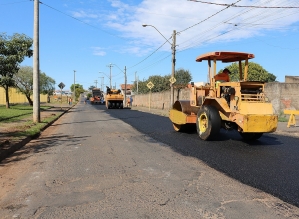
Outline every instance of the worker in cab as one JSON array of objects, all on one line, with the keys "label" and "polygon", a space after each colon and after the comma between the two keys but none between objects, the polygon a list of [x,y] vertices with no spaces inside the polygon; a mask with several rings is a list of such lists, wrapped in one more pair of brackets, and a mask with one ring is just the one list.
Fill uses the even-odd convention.
[{"label": "worker in cab", "polygon": [[226,68],[221,72],[223,73],[220,73],[214,76],[215,82],[229,82],[230,80],[229,75],[231,72]]}]

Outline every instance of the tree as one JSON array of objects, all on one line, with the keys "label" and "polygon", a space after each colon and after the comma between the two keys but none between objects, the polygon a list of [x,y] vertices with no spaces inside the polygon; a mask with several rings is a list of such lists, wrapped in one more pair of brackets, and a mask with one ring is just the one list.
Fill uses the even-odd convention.
[{"label": "tree", "polygon": [[[170,81],[171,75],[159,76],[161,75],[152,75],[154,76],[150,76],[147,80],[138,82],[138,93],[144,94],[145,93],[149,93],[150,90],[147,86],[148,83],[151,82],[155,85],[154,86],[151,91],[154,92],[160,92],[168,90],[170,90]],[[178,89],[185,88],[192,79],[192,77],[189,71],[190,70],[185,70],[181,68],[175,72],[176,83],[175,81],[174,86],[174,87]],[[137,90],[137,82],[134,82],[134,84],[131,91],[136,92]]]},{"label": "tree", "polygon": [[173,84],[174,88],[177,88],[177,101],[179,98],[180,91],[182,88],[186,88],[191,80],[192,80],[192,77],[189,71],[190,70],[184,70],[182,67],[175,72],[175,76],[176,82]]},{"label": "tree", "polygon": [[[148,83],[151,82],[155,85],[154,86],[151,90],[151,92],[160,92],[171,89],[170,88],[170,84],[169,79],[170,79],[170,75],[163,76],[157,75],[152,75],[154,76],[150,76],[147,80],[143,81],[139,81],[138,86],[138,93],[142,94],[149,93],[150,91],[150,90],[147,86]],[[137,84],[135,81],[134,84],[132,88],[132,91],[135,92],[137,91]]]},{"label": "tree", "polygon": [[[13,78],[15,82],[15,86],[19,92],[24,94],[26,97],[30,105],[33,105],[33,101],[32,101],[31,97],[33,93],[33,68],[29,66],[21,66],[17,74],[15,74]],[[48,99],[49,101],[49,95],[51,95],[52,95],[55,89],[55,80],[50,77],[48,77],[45,73],[41,72],[40,73],[40,79],[39,83],[40,89],[40,93],[48,95]]]},{"label": "tree", "polygon": [[13,78],[14,74],[18,72],[19,68],[19,64],[27,57],[31,57],[33,55],[33,51],[30,49],[33,43],[32,39],[23,34],[13,34],[13,36],[8,36],[3,32],[0,36],[0,86],[4,88],[6,96],[6,108],[10,108],[8,91],[10,87],[15,87],[15,82]]},{"label": "tree", "polygon": [[[83,89],[83,85],[77,84],[75,84],[75,99],[78,99],[79,95],[84,92],[85,92],[84,87]],[[74,84],[72,84],[70,88],[73,93],[74,91]]]},{"label": "tree", "polygon": [[[268,82],[272,82],[276,80],[276,76],[270,73],[266,70],[260,65],[256,63],[252,62],[249,62],[248,67],[248,80],[251,81],[257,81]],[[232,63],[232,64],[226,67],[227,68],[229,69],[231,73],[230,76],[230,81],[239,81],[239,64],[237,63]],[[242,72],[244,72],[245,64],[246,63],[242,62]],[[222,72],[222,70],[219,71]]]},{"label": "tree", "polygon": [[50,95],[54,95],[53,94],[55,90],[55,83],[56,83],[54,79],[48,76],[44,73],[40,72],[40,91],[42,94],[46,94],[47,96],[47,102],[50,102]]},{"label": "tree", "polygon": [[93,85],[92,85],[87,89],[91,91],[93,90],[91,89],[97,88]]},{"label": "tree", "polygon": [[192,79],[192,77],[189,71],[190,70],[185,70],[182,68],[178,69],[175,73],[175,77],[176,81],[174,84],[174,87],[178,89],[185,88],[186,88],[189,83]]},{"label": "tree", "polygon": [[[154,86],[151,90],[151,92],[155,93],[156,92],[161,92],[167,90],[171,89],[170,88],[169,76],[164,76],[164,77],[157,75],[155,76],[150,76],[147,81],[147,83],[151,82],[155,85]],[[148,91],[149,93],[149,88],[147,87],[146,87]]]}]

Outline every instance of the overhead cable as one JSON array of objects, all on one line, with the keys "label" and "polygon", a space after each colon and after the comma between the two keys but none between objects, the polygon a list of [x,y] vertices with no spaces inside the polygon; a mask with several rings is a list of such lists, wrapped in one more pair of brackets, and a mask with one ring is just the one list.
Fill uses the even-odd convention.
[{"label": "overhead cable", "polygon": [[197,2],[201,3],[215,5],[223,6],[236,7],[240,7],[255,8],[275,8],[273,9],[282,8],[292,9],[295,8],[299,8],[299,7],[295,7],[291,6],[287,7],[275,6],[251,6],[253,5],[249,6],[250,5],[246,6],[238,5],[232,4],[234,5],[228,4],[224,4],[218,3],[208,2],[197,0],[186,0],[189,1]]},{"label": "overhead cable", "polygon": [[65,13],[53,7],[42,2],[39,2],[42,4],[58,12],[63,14],[76,20],[84,24],[99,30],[106,33],[106,34],[116,37],[120,39],[125,40],[125,39],[119,36],[112,34],[97,27],[90,24],[79,19],[75,17]]},{"label": "overhead cable", "polygon": [[203,20],[187,28],[183,30],[178,32],[177,34],[181,33],[195,26],[200,24],[201,23],[202,23],[207,20],[213,17],[218,14],[227,9],[233,5],[241,1],[242,0],[238,0],[237,2],[231,4],[225,8],[217,12]]},{"label": "overhead cable", "polygon": [[28,2],[32,0],[28,0],[26,1],[19,1],[15,2],[5,3],[0,4],[0,5],[4,5],[15,4],[19,3]]},{"label": "overhead cable", "polygon": [[[168,41],[169,40],[166,41],[159,47],[148,56],[136,64],[126,69],[134,68],[132,67],[134,67],[138,65],[147,59],[151,56],[161,48],[163,47],[161,46],[164,46]],[[172,37],[168,38],[171,39],[171,38]]]}]

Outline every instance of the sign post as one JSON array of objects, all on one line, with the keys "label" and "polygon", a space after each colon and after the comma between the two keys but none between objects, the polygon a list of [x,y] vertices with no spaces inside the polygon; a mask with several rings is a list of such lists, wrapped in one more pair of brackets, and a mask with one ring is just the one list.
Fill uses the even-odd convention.
[{"label": "sign post", "polygon": [[171,89],[171,97],[170,106],[170,110],[173,106],[174,102],[174,86],[173,85],[176,81],[175,77],[173,75],[169,80],[171,84],[170,83]]},{"label": "sign post", "polygon": [[62,89],[66,86],[61,82],[62,83],[58,84],[59,89],[60,87],[61,93],[61,111],[62,109]]},{"label": "sign post", "polygon": [[150,81],[147,85],[147,86],[150,90],[149,95],[149,110],[150,112],[151,104],[151,90],[154,86],[154,84]]}]

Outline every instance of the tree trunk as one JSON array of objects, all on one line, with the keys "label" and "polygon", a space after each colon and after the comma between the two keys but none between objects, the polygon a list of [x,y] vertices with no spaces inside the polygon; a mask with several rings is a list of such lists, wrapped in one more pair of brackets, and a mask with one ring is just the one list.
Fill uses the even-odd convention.
[{"label": "tree trunk", "polygon": [[5,90],[6,100],[6,108],[10,108],[9,97],[9,87],[7,86],[5,86]]},{"label": "tree trunk", "polygon": [[180,96],[180,88],[178,88],[177,91],[177,100],[179,100]]},{"label": "tree trunk", "polygon": [[25,94],[26,97],[30,106],[33,106],[33,102],[30,97],[30,93],[29,95]]}]

